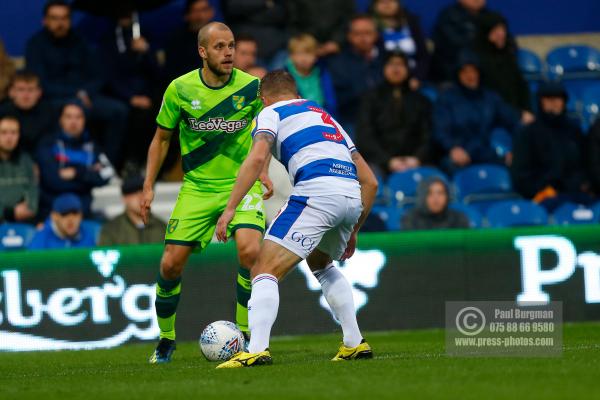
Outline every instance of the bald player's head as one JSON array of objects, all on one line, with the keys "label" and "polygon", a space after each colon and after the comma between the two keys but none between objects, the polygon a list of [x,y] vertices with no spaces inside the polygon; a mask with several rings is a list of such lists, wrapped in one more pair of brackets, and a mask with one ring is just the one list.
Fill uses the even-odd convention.
[{"label": "bald player's head", "polygon": [[231,32],[230,28],[226,24],[219,22],[211,22],[202,27],[198,32],[197,38],[199,47],[207,47],[210,38],[213,33],[219,31],[223,32],[227,31]]},{"label": "bald player's head", "polygon": [[219,22],[211,22],[199,30],[198,35],[198,52],[203,61],[203,66],[209,70],[213,75],[219,77],[231,75],[233,68],[233,59],[235,52],[235,43],[233,33],[227,25]]}]

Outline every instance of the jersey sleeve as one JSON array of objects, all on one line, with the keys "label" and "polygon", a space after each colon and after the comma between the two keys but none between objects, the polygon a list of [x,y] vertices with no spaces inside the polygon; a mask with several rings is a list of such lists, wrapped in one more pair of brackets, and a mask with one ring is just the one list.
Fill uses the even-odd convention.
[{"label": "jersey sleeve", "polygon": [[156,121],[157,125],[168,130],[173,130],[179,122],[181,117],[179,98],[176,87],[174,82],[171,82],[164,93],[163,100]]},{"label": "jersey sleeve", "polygon": [[259,133],[264,133],[272,135],[275,138],[277,138],[278,127],[279,123],[279,116],[277,112],[270,108],[266,108],[261,111],[255,120],[255,124],[254,128],[252,132],[252,137]]}]

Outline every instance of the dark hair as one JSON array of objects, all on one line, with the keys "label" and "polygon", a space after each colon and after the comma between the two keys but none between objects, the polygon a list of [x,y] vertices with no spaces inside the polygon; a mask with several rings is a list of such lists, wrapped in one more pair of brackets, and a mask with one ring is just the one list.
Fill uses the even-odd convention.
[{"label": "dark hair", "polygon": [[408,69],[409,67],[409,59],[407,55],[403,52],[401,51],[396,50],[392,51],[388,51],[383,54],[383,64],[385,65],[393,58],[401,58]]},{"label": "dark hair", "polygon": [[70,5],[67,1],[61,0],[50,0],[45,3],[43,10],[43,15],[47,17],[48,12],[51,7],[57,6],[66,7],[70,10],[71,10],[71,6]]},{"label": "dark hair", "polygon": [[376,22],[373,16],[367,13],[358,13],[351,16],[351,18],[349,20],[349,25],[358,20],[368,20],[372,21],[375,26],[376,24]]},{"label": "dark hair", "polygon": [[235,34],[235,40],[236,44],[240,42],[253,42],[256,44],[258,44],[256,39],[253,35],[246,33]]},{"label": "dark hair", "polygon": [[[407,12],[404,8],[403,4],[400,0],[396,0],[398,4],[398,11],[394,17],[399,27],[405,26],[408,22],[407,21]],[[376,13],[375,9],[376,3],[381,0],[373,0],[369,8],[370,13],[372,14],[379,23],[379,19]]]},{"label": "dark hair", "polygon": [[85,118],[86,114],[86,110],[85,107],[82,102],[78,99],[74,98],[76,99],[71,99],[64,103],[60,108],[59,116],[62,116],[66,108],[70,106],[74,106],[80,108]]},{"label": "dark hair", "polygon": [[262,78],[260,87],[261,95],[293,94],[297,96],[297,87],[294,78],[289,73],[281,69],[269,72]]},{"label": "dark hair", "polygon": [[20,70],[16,72],[11,81],[11,86],[15,84],[15,83],[19,81],[26,82],[34,82],[38,84],[39,87],[40,85],[40,79],[38,75],[31,71],[26,69],[24,70]]},{"label": "dark hair", "polygon": [[209,1],[210,0],[186,0],[184,8],[184,15],[187,15],[190,11],[193,6],[194,5],[199,2],[206,2],[210,5],[212,6]]}]

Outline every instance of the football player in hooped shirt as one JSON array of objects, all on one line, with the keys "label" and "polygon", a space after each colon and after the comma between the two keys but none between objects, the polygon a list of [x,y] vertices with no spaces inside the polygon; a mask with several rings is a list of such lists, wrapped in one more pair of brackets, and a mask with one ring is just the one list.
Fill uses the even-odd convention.
[{"label": "football player in hooped shirt", "polygon": [[[226,25],[216,22],[205,26],[198,32],[198,50],[204,66],[172,81],[166,90],[157,120],[158,128],[149,149],[146,176],[141,207],[143,220],[147,219],[154,196],[153,186],[168,149],[173,130],[179,128],[184,179],[177,201],[168,224],[157,284],[157,293],[155,305],[160,333],[159,344],[149,359],[149,363],[162,363],[170,361],[175,345],[175,316],[181,290],[181,277],[184,266],[193,250],[203,250],[209,243],[214,233],[216,221],[226,205],[241,165],[251,149],[251,123],[263,106],[258,96],[259,81],[254,77],[232,67],[235,48],[234,36]],[[241,330],[247,333],[247,303],[250,296],[250,281],[249,270],[257,257],[265,226],[262,187],[256,178],[234,218],[228,225],[226,234],[235,237],[240,265],[237,280],[237,296],[236,323]],[[267,188],[266,199],[272,194],[272,185],[266,173],[266,166],[259,179]]]},{"label": "football player in hooped shirt", "polygon": [[373,357],[371,347],[364,341],[357,323],[351,286],[339,270],[332,264],[332,260],[343,260],[352,256],[355,250],[358,231],[369,213],[377,191],[377,180],[347,134],[331,116],[314,102],[298,98],[295,82],[286,71],[272,71],[261,80],[261,95],[265,108],[258,116],[253,133],[254,144],[250,153],[242,165],[227,205],[217,224],[217,239],[227,241],[227,228],[237,216],[238,206],[253,185],[269,158],[273,146],[275,155],[286,168],[294,188],[292,194],[268,229],[257,261],[251,269],[252,291],[248,309],[251,336],[248,351],[239,353],[216,368],[233,368],[272,364],[269,349],[270,332],[277,315],[279,303],[278,281],[304,258],[321,284],[323,293],[343,331],[343,342],[333,361]]}]

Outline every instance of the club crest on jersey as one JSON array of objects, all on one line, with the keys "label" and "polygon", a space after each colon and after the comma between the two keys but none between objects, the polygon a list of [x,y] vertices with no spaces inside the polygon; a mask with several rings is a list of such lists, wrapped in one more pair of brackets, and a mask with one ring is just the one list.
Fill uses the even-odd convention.
[{"label": "club crest on jersey", "polygon": [[168,223],[167,229],[168,233],[173,233],[176,229],[178,225],[179,221],[179,219],[170,219]]},{"label": "club crest on jersey", "polygon": [[245,101],[245,96],[241,96],[236,95],[232,96],[232,102],[233,106],[236,110],[240,110],[244,107]]},{"label": "club crest on jersey", "polygon": [[191,130],[198,131],[202,131],[206,132],[215,131],[223,131],[227,133],[233,133],[245,128],[248,124],[248,121],[246,119],[236,120],[226,120],[220,116],[216,118],[210,118],[207,120],[201,120],[194,118],[188,118],[189,126]]}]

